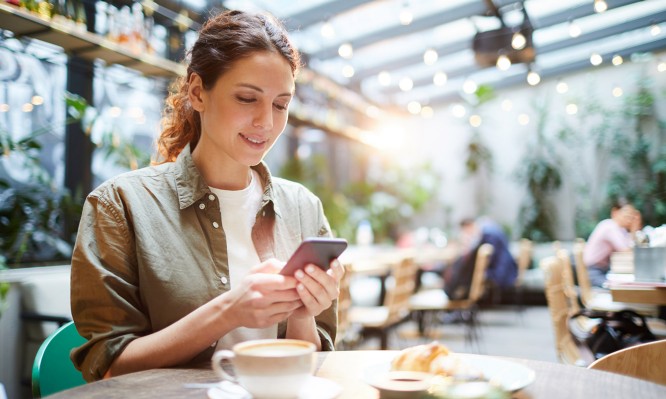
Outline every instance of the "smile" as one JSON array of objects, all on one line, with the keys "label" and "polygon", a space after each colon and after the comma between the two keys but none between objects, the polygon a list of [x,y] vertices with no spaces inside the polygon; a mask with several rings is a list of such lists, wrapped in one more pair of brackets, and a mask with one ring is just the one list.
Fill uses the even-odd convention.
[{"label": "smile", "polygon": [[269,140],[259,140],[252,138],[249,137],[242,134],[239,135],[244,138],[247,141],[253,144],[263,144],[267,142]]}]

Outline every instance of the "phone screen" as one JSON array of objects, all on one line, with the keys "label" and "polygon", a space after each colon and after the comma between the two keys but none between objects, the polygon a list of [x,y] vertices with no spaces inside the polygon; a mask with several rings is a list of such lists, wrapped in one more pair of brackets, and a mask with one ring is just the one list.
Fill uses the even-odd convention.
[{"label": "phone screen", "polygon": [[280,272],[280,274],[287,275],[293,275],[296,270],[304,268],[308,264],[315,264],[323,270],[327,270],[330,266],[330,262],[340,256],[347,246],[347,240],[336,238],[318,238],[308,238],[303,241],[288,261],[285,266]]}]

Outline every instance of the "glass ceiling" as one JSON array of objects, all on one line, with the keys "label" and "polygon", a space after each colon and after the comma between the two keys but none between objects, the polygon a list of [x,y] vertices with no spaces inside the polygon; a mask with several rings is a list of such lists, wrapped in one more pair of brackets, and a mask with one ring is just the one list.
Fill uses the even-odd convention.
[{"label": "glass ceiling", "polygon": [[[470,80],[499,87],[526,83],[525,77],[529,69],[539,73],[542,78],[554,77],[585,68],[593,68],[590,57],[595,53],[601,56],[602,64],[610,65],[612,56],[620,55],[626,60],[635,52],[663,52],[666,48],[666,0],[606,0],[607,11],[595,12],[595,0],[493,0],[312,0],[227,0],[222,2],[226,8],[256,11],[267,10],[285,22],[295,43],[306,56],[309,68],[383,106],[404,106],[411,101],[437,106],[456,100],[461,96],[463,82]],[[499,29],[503,25],[516,30],[525,22],[525,14],[534,30],[532,37],[536,58],[531,65],[516,63],[504,70],[494,66],[482,67],[476,61],[472,45],[475,33]],[[185,0],[192,7],[206,7],[203,0]],[[350,55],[339,55],[340,45],[351,45]],[[436,52],[428,64],[424,61],[424,54],[428,48]],[[491,3],[497,10],[497,14],[488,10]]]}]

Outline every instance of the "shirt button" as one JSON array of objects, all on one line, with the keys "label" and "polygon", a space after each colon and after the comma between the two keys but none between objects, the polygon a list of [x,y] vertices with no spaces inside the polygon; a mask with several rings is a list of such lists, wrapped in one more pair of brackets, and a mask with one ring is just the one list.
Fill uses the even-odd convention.
[{"label": "shirt button", "polygon": [[228,281],[228,278],[226,276],[222,276],[220,280],[222,284],[226,285]]},{"label": "shirt button", "polygon": [[208,197],[210,201],[214,201],[215,200],[215,196],[212,194],[211,193]]},{"label": "shirt button", "polygon": [[201,203],[200,205],[199,203],[199,207],[201,210],[205,209],[205,204]]},{"label": "shirt button", "polygon": [[220,225],[216,222],[213,222],[213,226],[216,230],[219,226]]}]

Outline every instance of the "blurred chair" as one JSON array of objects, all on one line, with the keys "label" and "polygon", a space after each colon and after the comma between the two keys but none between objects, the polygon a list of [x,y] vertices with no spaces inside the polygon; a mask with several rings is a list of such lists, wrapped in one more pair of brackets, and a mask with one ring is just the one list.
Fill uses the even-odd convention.
[{"label": "blurred chair", "polygon": [[561,363],[582,366],[590,364],[594,359],[590,358],[585,358],[582,352],[578,348],[576,343],[570,333],[568,326],[569,317],[573,314],[572,307],[572,301],[568,294],[567,282],[563,278],[563,270],[564,266],[560,257],[554,256],[550,256],[540,260],[540,268],[544,271],[545,283],[545,293],[551,318],[553,324],[556,350],[558,358]]},{"label": "blurred chair", "polygon": [[381,350],[388,349],[388,340],[391,330],[407,319],[410,315],[409,298],[414,293],[418,271],[418,266],[412,257],[403,257],[391,264],[389,277],[385,281],[385,293],[382,305],[378,306],[353,306],[349,309],[348,322],[361,327],[362,336],[379,335]]},{"label": "blurred chair", "polygon": [[32,390],[34,398],[39,398],[74,387],[85,384],[85,381],[80,373],[74,366],[70,359],[70,351],[86,342],[84,338],[79,335],[73,322],[69,322],[58,329],[45,340],[40,347],[35,358],[32,371]]},{"label": "blurred chair", "polygon": [[524,302],[525,276],[526,272],[530,267],[532,263],[533,253],[533,242],[528,239],[524,238],[520,240],[518,253],[516,258],[517,268],[517,277],[515,281],[513,289],[514,291],[514,300],[518,308],[521,313],[524,309]]},{"label": "blurred chair", "polygon": [[493,252],[493,246],[487,243],[480,245],[477,251],[470,290],[467,299],[450,300],[443,289],[428,289],[420,291],[411,296],[409,303],[412,311],[416,315],[420,336],[427,335],[426,327],[437,324],[437,315],[444,312],[460,311],[466,326],[466,333],[465,337],[466,343],[471,344],[478,340],[477,323],[478,303],[484,294],[486,270]]},{"label": "blurred chair", "polygon": [[652,317],[658,314],[658,307],[653,305],[645,305],[641,304],[617,302],[613,301],[611,293],[607,290],[595,288],[591,285],[587,269],[583,259],[583,255],[585,244],[585,240],[579,239],[574,243],[573,250],[576,274],[580,295],[581,304],[586,308],[590,309],[608,311],[617,311],[625,309],[631,309],[645,316]]},{"label": "blurred chair", "polygon": [[351,323],[349,319],[349,311],[352,305],[352,300],[350,291],[350,287],[352,276],[352,268],[350,264],[344,264],[345,273],[339,284],[340,293],[339,294],[337,306],[337,315],[338,319],[337,326],[337,332],[335,345],[337,350],[343,350],[353,345],[357,338],[356,336],[358,332],[356,326]]},{"label": "blurred chair", "polygon": [[662,340],[642,344],[620,350],[607,355],[597,360],[588,366],[589,369],[601,370],[625,375],[661,384],[666,386],[666,369],[664,360],[666,357],[666,340]]}]

